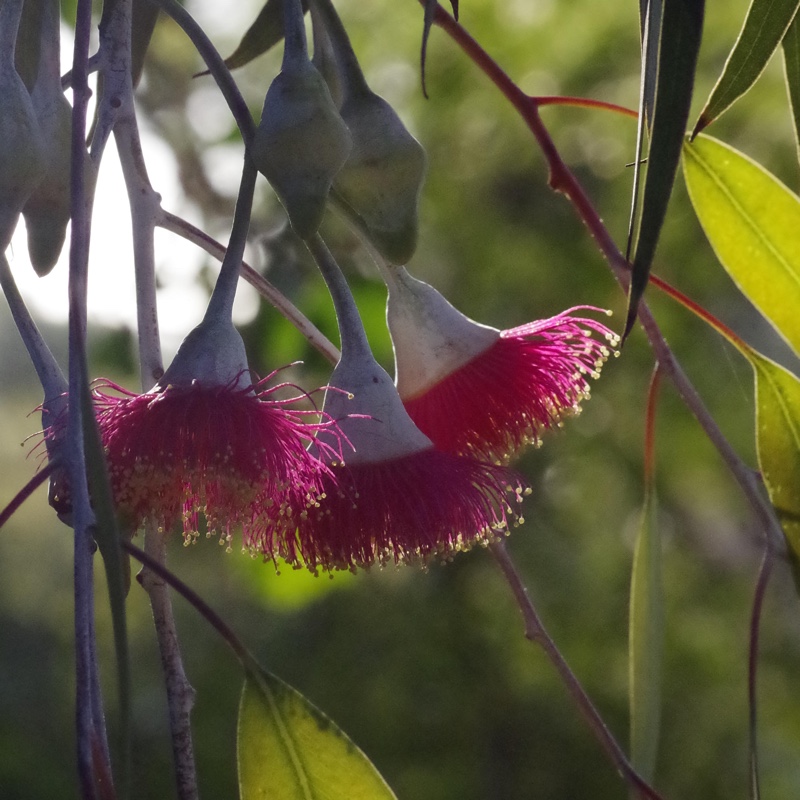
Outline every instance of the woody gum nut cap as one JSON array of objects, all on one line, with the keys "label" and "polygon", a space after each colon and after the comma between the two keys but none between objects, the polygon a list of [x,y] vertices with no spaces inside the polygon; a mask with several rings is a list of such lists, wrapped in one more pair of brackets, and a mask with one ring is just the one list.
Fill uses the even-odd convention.
[{"label": "woody gum nut cap", "polygon": [[418,203],[426,169],[426,156],[423,148],[407,130],[391,106],[382,98],[367,89],[349,93],[340,111],[353,137],[353,149],[347,162],[334,179],[333,190],[337,199],[349,210],[380,253],[393,264],[406,264],[416,249],[418,229]]},{"label": "woody gum nut cap", "polygon": [[261,120],[254,138],[251,151],[254,163],[270,182],[284,205],[294,230],[303,239],[314,234],[321,223],[333,178],[345,162],[352,146],[350,133],[339,115],[324,79],[308,59],[288,65],[275,79],[266,94]]},{"label": "woody gum nut cap", "polygon": [[387,309],[387,322],[391,335],[395,357],[397,389],[402,398],[406,398],[421,394],[448,374],[456,370],[493,345],[500,337],[500,330],[473,321],[455,308],[436,290],[425,282],[415,279],[403,267],[391,269],[386,277],[388,290]]}]

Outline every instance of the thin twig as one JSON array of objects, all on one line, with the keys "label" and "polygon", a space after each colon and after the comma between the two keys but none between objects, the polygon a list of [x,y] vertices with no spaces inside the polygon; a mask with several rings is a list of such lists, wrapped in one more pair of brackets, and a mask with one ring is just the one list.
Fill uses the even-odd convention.
[{"label": "thin twig", "polygon": [[57,462],[50,461],[29,480],[0,513],[0,529],[4,526],[23,503],[27,499],[32,495],[35,490],[45,482],[60,464]]},{"label": "thin twig", "polygon": [[[190,716],[195,700],[195,693],[186,676],[181,657],[169,591],[160,571],[146,566],[137,578],[148,595],[153,615],[165,678],[168,701],[171,736],[178,796],[179,800],[195,800],[199,797],[193,748]],[[154,523],[148,522],[145,532],[145,550],[153,562],[163,567],[166,562],[165,534]]]},{"label": "thin twig", "polygon": [[[241,262],[240,275],[263,296],[306,338],[309,343],[334,365],[338,362],[340,355],[338,348],[284,295],[271,283],[245,262]],[[224,256],[226,247],[189,222],[171,213],[162,210],[162,216],[158,222],[159,226],[176,234],[197,245],[210,255],[221,261]]]},{"label": "thin twig", "polygon": [[255,131],[255,124],[248,108],[228,68],[205,32],[189,13],[177,0],[150,0],[173,19],[183,30],[200,54],[218,85],[240,130],[245,145],[249,146]]},{"label": "thin twig", "polygon": [[540,646],[557,671],[563,683],[600,744],[617,770],[628,784],[644,798],[651,800],[663,800],[660,796],[634,769],[578,680],[544,627],[534,605],[514,563],[502,541],[491,544],[490,548],[513,593],[524,619],[526,637]]}]

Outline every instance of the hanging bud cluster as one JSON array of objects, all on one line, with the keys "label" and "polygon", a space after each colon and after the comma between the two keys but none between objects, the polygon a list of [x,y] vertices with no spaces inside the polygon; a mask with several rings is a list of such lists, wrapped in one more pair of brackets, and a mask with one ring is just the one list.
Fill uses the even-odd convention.
[{"label": "hanging bud cluster", "polygon": [[255,164],[270,181],[284,205],[294,230],[305,240],[318,230],[329,197],[385,258],[396,264],[404,264],[415,251],[417,237],[418,200],[425,172],[425,153],[388,103],[369,89],[344,29],[329,0],[315,0],[311,4],[315,49],[313,61],[308,58],[302,8],[299,0],[286,0],[284,11],[286,37],[282,70],[267,92],[260,123],[250,149]]},{"label": "hanging bud cluster", "polygon": [[29,254],[34,268],[39,275],[45,275],[55,266],[62,249],[70,216],[71,129],[71,108],[61,88],[60,69],[60,4],[58,0],[26,0],[19,31],[16,60],[18,70],[29,92],[44,148],[43,170],[38,183],[22,209],[27,229]]},{"label": "hanging bud cluster", "polygon": [[45,168],[45,149],[39,125],[29,91],[16,69],[15,61],[16,39],[22,8],[22,0],[5,0],[0,6],[0,144],[0,241],[0,249],[6,250],[23,207],[40,180]]}]

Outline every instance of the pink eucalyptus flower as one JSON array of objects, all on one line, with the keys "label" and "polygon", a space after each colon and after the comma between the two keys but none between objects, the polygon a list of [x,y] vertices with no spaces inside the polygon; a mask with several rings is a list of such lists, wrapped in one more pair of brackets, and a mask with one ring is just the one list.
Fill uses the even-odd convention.
[{"label": "pink eucalyptus flower", "polygon": [[588,306],[576,307],[553,317],[503,331],[479,324],[459,312],[436,290],[397,267],[387,274],[388,293],[387,316],[395,352],[397,387],[409,416],[440,450],[505,463],[527,443],[538,444],[543,431],[558,425],[565,416],[579,413],[581,402],[589,397],[589,377],[596,378],[619,337],[596,320],[570,316],[580,310],[602,311]]},{"label": "pink eucalyptus flower", "polygon": [[242,526],[245,544],[284,530],[286,519],[317,502],[322,491],[322,477],[328,469],[305,448],[319,426],[302,422],[301,412],[293,412],[271,396],[277,387],[266,388],[268,378],[250,387],[192,384],[188,386],[172,386],[138,395],[107,382],[97,384],[94,391],[98,422],[106,451],[115,502],[121,515],[137,527],[151,518],[166,530],[181,524],[187,542],[196,536],[203,514],[209,532],[219,533],[222,541],[230,542],[234,527]]},{"label": "pink eucalyptus flower", "polygon": [[[297,553],[311,570],[352,569],[374,563],[425,561],[431,557],[448,557],[475,544],[492,542],[508,532],[508,525],[521,522],[514,507],[526,491],[519,477],[504,467],[434,450],[431,441],[412,424],[389,376],[367,352],[349,355],[345,346],[343,357],[332,376],[326,396],[324,412],[337,421],[342,435],[353,448],[344,464],[327,459],[332,471],[321,476],[325,497],[297,520]],[[268,539],[261,548],[267,554],[277,548]],[[318,433],[317,441],[323,446],[330,432]]]},{"label": "pink eucalyptus flower", "polygon": [[[241,338],[228,320],[204,322],[188,335],[167,372],[153,390],[139,396],[108,382],[97,384],[94,391],[97,419],[106,453],[115,502],[123,517],[135,528],[152,519],[165,530],[181,525],[187,542],[197,535],[201,515],[205,518],[209,534],[215,532],[229,544],[234,527],[241,526],[246,547],[268,534],[278,542],[295,531],[286,521],[318,501],[327,467],[305,448],[318,430],[331,427],[325,423],[304,424],[302,411],[289,411],[287,402],[271,397],[278,387],[267,388],[269,377],[253,385],[248,372]],[[336,432],[327,431],[332,455],[338,441]]]}]

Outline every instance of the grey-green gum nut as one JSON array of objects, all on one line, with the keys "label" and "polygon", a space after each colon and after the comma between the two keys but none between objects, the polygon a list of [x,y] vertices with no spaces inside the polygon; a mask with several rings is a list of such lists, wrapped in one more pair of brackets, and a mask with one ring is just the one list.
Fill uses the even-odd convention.
[{"label": "grey-green gum nut", "polygon": [[275,78],[266,95],[261,121],[254,138],[251,150],[254,163],[270,182],[285,207],[294,230],[302,238],[308,238],[316,232],[322,220],[332,180],[346,160],[352,146],[350,133],[341,118],[323,78],[309,60],[285,69]]},{"label": "grey-green gum nut", "polygon": [[22,213],[26,223],[29,255],[33,266],[38,275],[43,276],[49,273],[56,263],[62,250],[71,213],[70,179],[71,169],[71,106],[61,93],[54,99],[42,124],[42,129],[45,141],[47,160],[43,176],[23,208]]},{"label": "grey-green gum nut", "polygon": [[371,92],[358,92],[347,97],[340,111],[353,137],[353,149],[347,162],[334,179],[333,194],[355,216],[357,222],[381,254],[390,262],[399,265],[406,264],[416,249],[418,226],[418,204],[426,169],[426,156],[423,148],[409,132],[393,109],[385,100]]},{"label": "grey-green gum nut", "polygon": [[0,67],[0,249],[6,249],[23,206],[41,178],[44,169],[45,157],[39,124],[36,118],[30,96],[21,79],[10,64],[3,62]]}]

